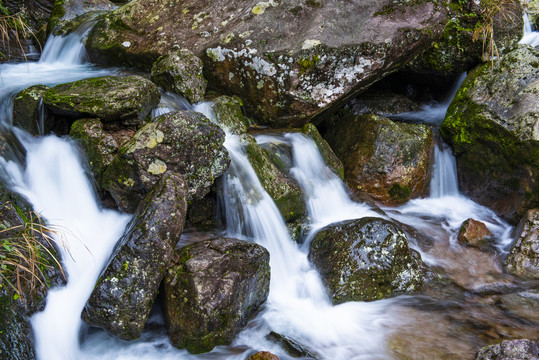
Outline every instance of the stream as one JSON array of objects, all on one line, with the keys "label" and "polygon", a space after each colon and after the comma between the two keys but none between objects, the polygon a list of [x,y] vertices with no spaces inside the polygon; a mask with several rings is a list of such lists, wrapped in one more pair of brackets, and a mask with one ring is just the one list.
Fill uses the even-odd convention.
[{"label": "stream", "polygon": [[[272,331],[290,337],[321,359],[472,359],[479,347],[508,338],[539,338],[539,319],[530,319],[503,305],[502,294],[526,291],[526,285],[504,273],[501,264],[511,242],[512,227],[491,211],[459,193],[455,160],[449,148],[439,139],[436,144],[434,170],[429,197],[410,201],[400,207],[384,207],[382,215],[369,205],[352,201],[344,184],[325,164],[313,140],[300,133],[267,133],[255,136],[262,148],[272,143],[290,149],[292,168],[290,172],[304,191],[310,223],[301,244],[293,240],[274,202],[263,188],[247,158],[241,137],[227,132],[225,145],[231,157],[231,165],[219,184],[226,195],[220,202],[226,228],[221,231],[228,236],[256,242],[270,251],[271,278],[269,299],[230,346],[219,346],[208,354],[193,355],[173,347],[167,337],[159,307],[155,306],[142,337],[130,342],[119,340],[98,329],[89,327],[82,322],[80,314],[100,273],[131,216],[102,207],[90,176],[88,165],[76,142],[68,138],[49,135],[34,137],[15,127],[14,131],[26,151],[26,163],[0,157],[0,176],[11,189],[23,195],[51,226],[60,229],[65,247],[60,248],[64,268],[68,274],[68,285],[50,290],[45,310],[31,317],[39,360],[105,359],[109,360],[154,359],[245,359],[255,351],[268,350],[283,359],[292,359],[282,347],[266,337]],[[410,244],[432,269],[429,275],[433,278],[421,293],[372,302],[351,302],[333,306],[318,273],[307,257],[309,241],[318,230],[331,223],[365,216],[383,216],[399,221],[418,232]],[[32,63],[0,64],[0,122],[2,127],[11,129],[13,97],[18,91],[35,84],[53,85],[86,78],[120,73],[118,69],[102,69],[86,62],[81,39],[88,28],[83,28],[66,37],[50,37],[40,60]],[[456,240],[460,226],[468,217],[483,221],[494,235],[496,251],[485,252],[459,245]],[[453,97],[464,78],[463,74],[444,101],[426,106],[420,112],[396,115],[394,120],[420,122],[439,126]],[[159,107],[152,112],[153,117],[179,108],[202,112],[213,122],[219,123],[208,102],[191,105],[182,98],[166,93]]]}]

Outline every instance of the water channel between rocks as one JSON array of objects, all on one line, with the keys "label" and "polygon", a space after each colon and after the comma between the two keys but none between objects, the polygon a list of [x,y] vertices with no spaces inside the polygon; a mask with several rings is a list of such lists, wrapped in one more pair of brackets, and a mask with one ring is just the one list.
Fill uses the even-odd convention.
[{"label": "water channel between rocks", "polygon": [[[321,359],[471,359],[478,348],[499,339],[518,337],[535,339],[539,336],[537,323],[498,306],[503,289],[517,289],[519,282],[502,272],[501,259],[511,241],[511,227],[490,210],[475,203],[459,193],[454,159],[449,148],[441,142],[437,143],[431,193],[428,198],[412,200],[400,207],[383,209],[386,215],[381,215],[368,205],[352,201],[340,179],[327,168],[313,141],[300,133],[257,135],[257,142],[263,147],[269,144],[279,144],[290,149],[293,165],[290,173],[299,183],[305,195],[310,222],[303,246],[294,242],[274,202],[263,188],[247,158],[241,138],[228,133],[225,144],[232,162],[220,185],[226,195],[223,201],[227,235],[255,242],[267,248],[271,255],[271,279],[269,299],[258,314],[237,337],[232,346],[221,346],[206,354],[193,355],[170,345],[157,306],[140,340],[129,342],[118,340],[99,330],[87,327],[80,319],[80,314],[107,259],[129,220],[129,216],[100,206],[75,141],[50,135],[35,137],[14,129],[28,153],[25,165],[0,158],[0,172],[11,187],[26,197],[50,224],[64,229],[68,251],[61,249],[64,266],[70,277],[67,286],[50,291],[45,310],[31,318],[38,356],[42,360],[108,359],[244,359],[256,350],[268,350],[284,359],[291,358],[281,347],[266,337],[272,331],[290,337],[308,348]],[[419,234],[410,245],[421,253],[422,258],[433,270],[430,276],[436,279],[419,294],[372,302],[349,302],[334,306],[329,299],[320,276],[307,257],[309,240],[316,231],[331,223],[366,216],[392,218],[415,229]],[[119,72],[114,69],[100,69],[84,62],[84,50],[80,42],[82,32],[65,38],[50,38],[39,63],[1,64],[2,83],[0,98],[3,127],[12,125],[12,99],[15,93],[34,84],[48,85]],[[485,223],[496,239],[497,252],[483,252],[457,244],[456,238],[460,225],[470,217]],[[417,113],[399,115],[401,121],[422,121],[438,126],[443,119],[455,88],[448,100]],[[191,109],[203,113],[214,122],[218,122],[209,103],[191,104],[172,98],[153,115],[176,109]]]}]

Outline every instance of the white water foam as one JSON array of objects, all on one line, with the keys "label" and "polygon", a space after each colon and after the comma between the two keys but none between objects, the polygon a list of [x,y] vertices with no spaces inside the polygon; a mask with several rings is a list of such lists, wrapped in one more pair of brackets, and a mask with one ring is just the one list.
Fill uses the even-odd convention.
[{"label": "white water foam", "polygon": [[535,31],[532,26],[530,22],[528,14],[524,13],[524,30],[522,39],[519,42],[519,44],[525,44],[530,45],[534,47],[539,45],[539,32]]}]

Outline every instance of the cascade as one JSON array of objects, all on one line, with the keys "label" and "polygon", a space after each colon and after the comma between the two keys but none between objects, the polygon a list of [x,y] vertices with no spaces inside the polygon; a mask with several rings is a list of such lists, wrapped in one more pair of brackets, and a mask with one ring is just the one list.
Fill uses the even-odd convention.
[{"label": "cascade", "polygon": [[[126,342],[113,338],[101,330],[87,329],[80,319],[80,313],[102,268],[129,220],[129,216],[101,208],[80,159],[75,142],[51,135],[34,138],[15,127],[13,131],[26,153],[25,165],[16,159],[0,159],[0,176],[14,190],[26,197],[51,226],[57,229],[65,248],[60,249],[63,264],[68,276],[67,286],[50,290],[45,310],[34,315],[31,321],[36,338],[36,348],[40,360],[104,359],[244,359],[255,350],[269,350],[285,360],[291,357],[279,346],[266,338],[270,330],[289,336],[315,353],[322,359],[394,359],[388,347],[389,338],[396,329],[416,324],[404,314],[410,310],[403,306],[412,296],[372,302],[351,302],[332,306],[318,272],[308,261],[308,240],[303,246],[294,243],[274,202],[263,188],[247,158],[241,136],[227,133],[225,144],[231,156],[230,170],[221,178],[223,212],[226,218],[226,235],[258,243],[269,250],[272,271],[269,299],[258,314],[238,336],[231,346],[220,346],[208,354],[194,355],[172,347],[163,328],[163,320],[157,310],[149,320],[152,329],[145,331],[139,340]],[[455,247],[455,238],[462,221],[470,217],[483,221],[493,233],[501,251],[509,244],[511,227],[500,219],[490,210],[475,203],[458,192],[455,159],[446,145],[440,144],[435,150],[435,167],[430,197],[411,201],[401,207],[384,209],[387,216],[425,231],[437,241]],[[291,133],[284,135],[260,135],[255,138],[259,144],[282,143],[292,148],[293,166],[290,172],[303,190],[310,220],[308,239],[319,229],[334,222],[367,216],[383,216],[367,205],[353,202],[340,179],[327,168],[314,142],[303,134]],[[66,37],[50,37],[39,63],[0,65],[3,83],[0,89],[0,113],[3,128],[12,129],[12,95],[24,88],[38,83],[51,85],[83,78],[115,73],[84,63],[84,50],[80,40],[89,27]],[[190,104],[173,94],[163,94],[161,105],[152,112],[153,117],[173,110],[190,109],[203,113],[214,122],[220,122],[213,113],[211,103]],[[447,99],[441,103],[426,105],[421,112],[395,115],[404,119],[439,125],[453,96],[463,80],[463,75]],[[446,261],[437,254],[416,246],[426,262],[445,266]]]},{"label": "cascade", "polygon": [[539,32],[534,29],[531,24],[527,13],[525,13],[524,16],[524,32],[523,37],[519,42],[519,44],[525,44],[530,45],[534,47],[538,45],[539,45]]}]

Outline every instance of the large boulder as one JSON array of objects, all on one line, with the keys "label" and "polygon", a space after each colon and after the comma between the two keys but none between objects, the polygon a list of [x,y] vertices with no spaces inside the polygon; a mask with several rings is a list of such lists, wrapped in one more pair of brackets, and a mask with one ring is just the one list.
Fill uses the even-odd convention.
[{"label": "large boulder", "polygon": [[116,8],[114,4],[108,0],[86,0],[82,1],[76,0],[54,0],[54,2],[47,27],[47,34],[49,34],[61,23],[73,19],[90,11],[110,11]]},{"label": "large boulder", "polygon": [[393,205],[403,203],[412,198],[428,195],[430,180],[430,167],[433,155],[433,146],[432,131],[429,126],[422,124],[414,124],[398,123],[376,115],[371,114],[360,116],[346,116],[339,119],[326,134],[327,140],[344,165],[344,177],[347,184],[354,192],[358,191],[367,194],[376,200],[386,204]]},{"label": "large boulder", "polygon": [[519,339],[515,340],[505,340],[500,343],[482,348],[476,355],[475,360],[539,360],[539,344],[537,341],[525,339]]},{"label": "large boulder", "polygon": [[202,61],[190,51],[186,49],[181,49],[170,53],[157,59],[151,69],[151,75],[152,81],[166,90],[184,96],[189,102],[194,103],[203,101],[206,88],[206,81],[203,77],[202,72],[203,68]]},{"label": "large boulder", "polygon": [[[453,1],[448,4],[450,20],[446,24],[440,37],[432,43],[432,47],[419,56],[407,68],[415,72],[432,73],[456,74],[468,71],[483,61],[487,61],[490,55],[498,56],[513,50],[522,37],[523,21],[522,7],[519,0],[512,0],[501,2],[496,5],[482,1],[466,0],[468,1]],[[492,25],[493,40],[497,53],[488,54],[488,46],[490,39],[489,26]]]},{"label": "large boulder", "polygon": [[102,186],[109,191],[120,208],[130,212],[134,210],[138,203],[158,180],[165,171],[172,171],[183,175],[186,181],[188,189],[187,197],[189,201],[194,198],[200,199],[208,193],[214,181],[227,170],[230,161],[227,150],[223,146],[225,134],[218,126],[212,123],[202,114],[191,111],[176,111],[159,116],[139,130],[130,141],[123,145],[118,154],[104,173]]},{"label": "large boulder", "polygon": [[421,260],[419,254],[408,247],[408,242],[406,233],[392,222],[379,218],[367,218],[349,220],[327,226],[318,232],[313,239],[310,247],[309,258],[318,269],[327,287],[334,304],[350,301],[370,301],[389,297],[398,293],[419,290],[422,284]]},{"label": "large boulder", "polygon": [[40,120],[44,120],[43,117],[42,99],[43,95],[50,87],[43,85],[34,85],[17,93],[13,101],[13,125],[21,128],[33,135],[37,135],[50,132],[54,128],[54,124],[48,123],[40,124]]},{"label": "large boulder", "polygon": [[273,163],[269,153],[263,149],[257,144],[256,140],[249,135],[244,135],[246,154],[261,184],[274,201],[286,221],[291,221],[305,215],[306,208],[301,189],[295,181],[284,173]]},{"label": "large boulder", "polygon": [[91,61],[103,64],[128,65],[147,70],[157,58],[176,48],[188,48],[204,61],[205,76],[212,87],[225,93],[238,95],[244,100],[247,112],[265,124],[277,126],[287,125],[298,126],[325,110],[338,108],[352,97],[428,48],[439,35],[448,19],[446,9],[435,1],[409,2],[401,1],[388,4],[386,0],[352,1],[283,0],[279,1],[237,0],[233,1],[216,0],[210,1],[186,0],[171,6],[170,0],[133,0],[128,4],[110,13],[93,28],[86,44]]},{"label": "large boulder", "polygon": [[164,282],[165,309],[164,313],[168,332],[173,346],[184,348],[193,353],[208,352],[218,345],[230,344],[239,331],[245,326],[248,320],[267,299],[269,292],[270,272],[268,251],[256,244],[229,238],[202,241],[179,249],[180,262],[169,270]]},{"label": "large boulder", "polygon": [[486,64],[477,68],[470,72],[452,102],[440,129],[443,137],[453,148],[457,161],[459,185],[462,192],[480,203],[493,209],[506,218],[516,222],[530,209],[539,204],[539,66],[539,50],[526,46],[521,46],[492,64]]},{"label": "large boulder", "polygon": [[43,102],[53,114],[74,119],[83,118],[99,118],[103,123],[118,122],[127,125],[141,124],[153,107],[158,106],[160,95],[157,86],[150,81],[140,76],[107,76],[80,80],[55,86],[46,91],[43,95]]},{"label": "large boulder", "polygon": [[174,249],[183,230],[187,207],[185,182],[180,175],[165,173],[138,208],[124,234],[118,243],[108,265],[98,280],[92,293],[83,311],[82,317],[88,324],[103,328],[109,333],[126,340],[132,340],[140,337],[161,282],[168,268],[173,265],[175,257]]},{"label": "large boulder", "polygon": [[212,99],[212,109],[214,112],[220,126],[222,126],[225,130],[237,135],[246,133],[248,128],[248,120],[244,117],[242,109],[243,103],[237,96],[228,96],[224,95],[216,98]]},{"label": "large boulder", "polygon": [[487,244],[487,240],[491,238],[492,234],[484,223],[471,218],[469,218],[463,222],[460,229],[458,234],[457,239],[459,243],[465,245],[480,248]]},{"label": "large boulder", "polygon": [[515,229],[513,235],[516,239],[512,247],[509,255],[507,259],[507,268],[509,272],[521,277],[533,279],[539,279],[539,209],[533,209],[528,211],[526,215]]}]

